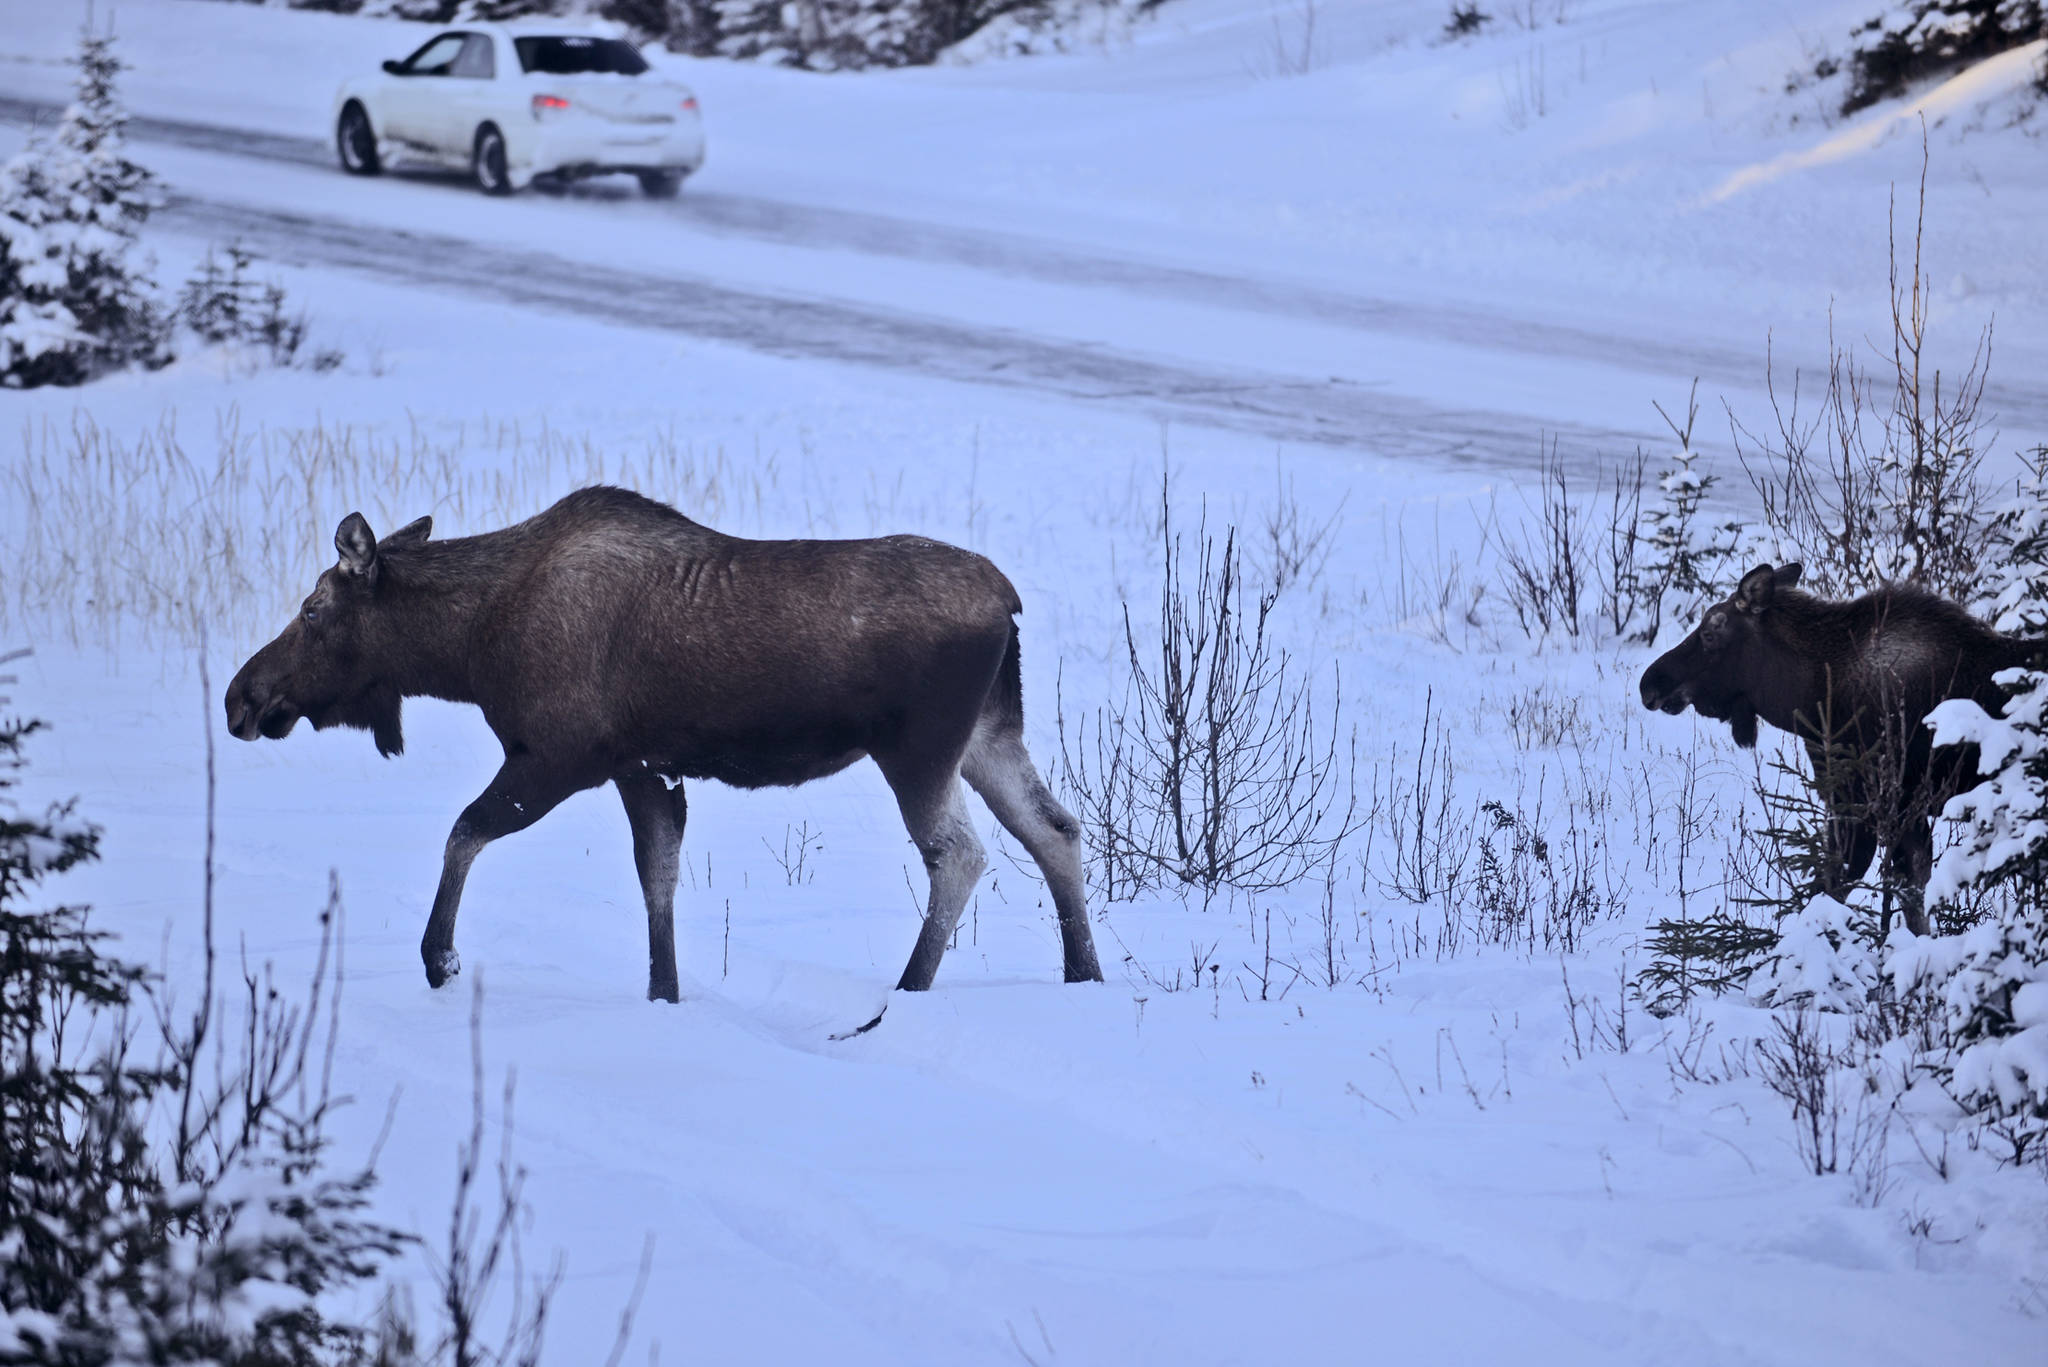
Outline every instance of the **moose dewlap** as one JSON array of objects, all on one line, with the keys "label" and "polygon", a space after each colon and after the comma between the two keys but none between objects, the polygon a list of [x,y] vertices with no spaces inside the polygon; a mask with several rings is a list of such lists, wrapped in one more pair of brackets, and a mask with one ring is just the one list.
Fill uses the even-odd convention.
[{"label": "moose dewlap", "polygon": [[488,842],[531,825],[570,795],[609,782],[623,798],[649,919],[649,998],[678,1000],[672,907],[686,811],[684,779],[714,779],[742,787],[799,785],[872,757],[886,779],[931,877],[927,918],[897,987],[927,989],[986,857],[965,809],[962,777],[1039,864],[1058,910],[1067,982],[1101,980],[1084,902],[1078,825],[1046,789],[1023,744],[1016,589],[981,555],[910,535],[847,541],[755,541],[724,535],[624,488],[594,487],[575,492],[533,518],[497,532],[436,542],[424,517],[378,540],[360,513],[345,517],[334,536],[339,562],[321,575],[294,622],[241,666],[225,695],[227,729],[242,740],[283,739],[299,721],[369,730],[385,756],[402,752],[402,699],[421,695],[477,705],[504,748],[504,765],[454,823],[421,951],[429,984],[439,987],[460,969],[452,937],[470,863]]}]

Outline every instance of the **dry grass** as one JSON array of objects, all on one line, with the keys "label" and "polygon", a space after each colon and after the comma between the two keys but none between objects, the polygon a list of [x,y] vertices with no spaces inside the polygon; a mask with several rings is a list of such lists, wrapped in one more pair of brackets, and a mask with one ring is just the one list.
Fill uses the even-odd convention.
[{"label": "dry grass", "polygon": [[474,533],[528,517],[572,489],[594,483],[619,483],[676,505],[705,521],[737,530],[758,527],[780,477],[772,454],[736,460],[722,447],[700,448],[662,430],[629,449],[609,449],[550,428],[487,419],[429,431],[416,421],[401,434],[343,422],[302,428],[245,430],[232,408],[217,414],[210,438],[196,441],[180,431],[174,414],[134,439],[123,439],[80,412],[69,426],[25,425],[19,455],[0,475],[0,631],[85,644],[195,642],[200,636],[243,641],[267,633],[331,560],[333,528],[346,512],[360,510],[382,531],[432,513],[442,534]]}]

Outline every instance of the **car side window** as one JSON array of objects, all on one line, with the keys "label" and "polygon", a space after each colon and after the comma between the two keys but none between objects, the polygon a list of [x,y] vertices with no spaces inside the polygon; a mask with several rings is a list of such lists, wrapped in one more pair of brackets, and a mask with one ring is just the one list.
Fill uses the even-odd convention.
[{"label": "car side window", "polygon": [[406,74],[414,76],[447,76],[453,64],[466,42],[466,34],[446,34],[432,41],[415,53],[405,64]]},{"label": "car side window", "polygon": [[475,79],[491,79],[495,76],[493,44],[488,37],[476,34],[465,35],[462,49],[452,65],[449,75]]}]

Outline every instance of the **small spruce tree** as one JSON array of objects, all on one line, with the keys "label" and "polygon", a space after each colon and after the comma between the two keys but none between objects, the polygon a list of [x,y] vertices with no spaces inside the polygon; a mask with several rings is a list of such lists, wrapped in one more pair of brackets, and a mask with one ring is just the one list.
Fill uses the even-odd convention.
[{"label": "small spruce tree", "polygon": [[114,54],[112,34],[86,29],[80,34],[76,96],[52,133],[35,135],[27,149],[0,169],[0,384],[17,387],[78,384],[114,368],[165,361],[166,325],[152,292],[151,262],[139,246],[139,231],[159,199],[153,176],[125,155],[126,114],[114,90],[121,64]]},{"label": "small spruce tree", "polygon": [[409,1240],[366,1214],[374,1173],[329,1174],[322,1123],[333,1105],[322,1086],[305,1086],[319,998],[300,1005],[245,971],[245,1017],[238,1022],[215,1007],[210,937],[206,991],[188,1024],[173,1021],[161,996],[146,1012],[147,974],[107,952],[108,933],[90,928],[85,907],[25,905],[45,881],[97,856],[99,832],[66,803],[29,811],[16,798],[24,743],[38,723],[0,722],[0,1362],[92,1367],[115,1363],[216,1364],[221,1367],[339,1367],[366,1362],[375,1347],[371,1331],[323,1313],[324,1293],[369,1282]]},{"label": "small spruce tree", "polygon": [[1960,934],[1903,945],[1889,969],[1896,982],[1930,991],[1941,1049],[1930,1066],[1951,1097],[2010,1145],[2015,1161],[2048,1149],[2036,1142],[2048,1136],[2048,449],[2035,451],[2016,500],[1994,519],[1996,625],[2008,632],[2044,639],[2035,667],[2009,670],[1999,676],[2009,695],[2000,718],[1968,700],[1945,701],[1929,718],[1939,744],[1975,743],[1985,782],[1951,800],[1943,815],[1961,839],[1939,857],[1928,891],[1930,899],[1982,898],[1988,912]]},{"label": "small spruce tree", "polygon": [[1645,643],[1654,642],[1668,621],[1687,625],[1688,630],[1703,608],[1729,589],[1728,575],[1747,529],[1734,520],[1709,527],[1702,510],[1718,477],[1699,467],[1700,453],[1693,445],[1692,435],[1698,412],[1695,383],[1682,427],[1659,407],[1677,442],[1674,467],[1660,474],[1658,502],[1642,512],[1640,561],[1635,570],[1635,596],[1644,614],[1632,636]]}]

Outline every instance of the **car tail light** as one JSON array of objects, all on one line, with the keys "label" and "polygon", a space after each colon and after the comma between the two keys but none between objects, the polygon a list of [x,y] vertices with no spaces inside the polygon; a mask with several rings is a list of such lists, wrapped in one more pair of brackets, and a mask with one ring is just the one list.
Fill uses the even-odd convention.
[{"label": "car tail light", "polygon": [[570,107],[570,101],[559,96],[548,94],[537,94],[532,97],[531,108],[533,116],[538,119],[550,114],[565,113]]},{"label": "car tail light", "polygon": [[686,111],[696,112],[699,108],[697,99],[693,96],[684,98],[681,104],[681,108]]}]

